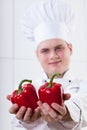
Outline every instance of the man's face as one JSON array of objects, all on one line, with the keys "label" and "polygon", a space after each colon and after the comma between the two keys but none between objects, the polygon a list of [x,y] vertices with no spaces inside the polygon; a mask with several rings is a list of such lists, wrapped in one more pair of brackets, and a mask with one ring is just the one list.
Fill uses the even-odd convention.
[{"label": "man's face", "polygon": [[37,57],[39,61],[45,72],[49,77],[53,75],[53,74],[58,72],[62,74],[69,69],[70,59],[72,52],[72,46],[71,44],[67,44],[65,41],[58,39],[50,39],[52,40],[47,40],[39,44],[36,51]]}]

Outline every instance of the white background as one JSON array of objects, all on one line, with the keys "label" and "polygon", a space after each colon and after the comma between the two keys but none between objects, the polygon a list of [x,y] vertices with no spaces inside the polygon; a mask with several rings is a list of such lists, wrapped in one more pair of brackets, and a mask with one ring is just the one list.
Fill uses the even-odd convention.
[{"label": "white background", "polygon": [[[33,44],[31,43],[26,39],[21,31],[20,26],[20,20],[24,12],[28,6],[30,6],[31,3],[37,1],[35,0],[0,0],[0,126],[1,130],[6,130],[4,129],[13,130],[19,130],[19,128],[13,128],[11,124],[11,116],[8,111],[9,108],[11,104],[10,102],[6,100],[6,95],[12,92],[13,89],[17,86],[20,81],[21,80],[25,78],[33,78],[38,77],[40,76],[42,71],[40,66],[39,63],[38,63],[33,50]],[[77,16],[77,29],[74,35],[74,44],[75,42],[74,53],[72,58],[71,67],[72,67],[74,72],[76,73],[79,72],[81,76],[85,76],[86,79],[87,77],[87,44],[87,38],[86,33],[87,35],[87,13],[86,15],[87,9],[87,0],[70,0],[71,3],[74,7],[78,15]],[[38,1],[40,0],[36,0]]]}]

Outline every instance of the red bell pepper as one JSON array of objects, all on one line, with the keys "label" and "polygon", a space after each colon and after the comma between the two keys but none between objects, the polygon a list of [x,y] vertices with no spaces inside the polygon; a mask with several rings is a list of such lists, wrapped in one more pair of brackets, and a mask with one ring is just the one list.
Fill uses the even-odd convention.
[{"label": "red bell pepper", "polygon": [[[29,80],[25,79],[21,81],[19,85],[18,90],[14,90],[11,96],[11,101],[13,104],[16,103],[20,106],[25,106],[27,109],[28,107],[33,109],[31,110],[33,110],[38,107],[37,106],[38,97],[36,93],[36,91],[33,85],[32,84],[32,80]],[[24,82],[30,82],[28,83],[27,83],[23,85]]]},{"label": "red bell pepper", "polygon": [[55,76],[59,76],[61,74],[54,74],[50,80],[50,82],[47,82],[41,86],[40,87],[38,91],[39,98],[42,102],[42,103],[46,102],[47,103],[51,106],[52,103],[54,102],[60,104],[58,105],[62,105],[63,101],[63,89],[62,84],[61,84],[54,82],[53,81],[53,80]]}]

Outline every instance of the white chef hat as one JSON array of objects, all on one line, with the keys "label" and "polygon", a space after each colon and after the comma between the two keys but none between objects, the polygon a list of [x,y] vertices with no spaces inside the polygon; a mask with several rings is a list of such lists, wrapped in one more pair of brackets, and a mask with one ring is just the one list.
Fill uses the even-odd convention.
[{"label": "white chef hat", "polygon": [[62,39],[68,42],[72,42],[70,40],[70,34],[72,31],[74,26],[74,22],[75,18],[74,17],[74,13],[70,5],[63,0],[44,0],[39,3],[36,3],[31,6],[26,12],[22,20],[22,28],[24,33],[27,38],[33,41],[34,41],[36,47],[41,42],[49,39],[58,38]]}]

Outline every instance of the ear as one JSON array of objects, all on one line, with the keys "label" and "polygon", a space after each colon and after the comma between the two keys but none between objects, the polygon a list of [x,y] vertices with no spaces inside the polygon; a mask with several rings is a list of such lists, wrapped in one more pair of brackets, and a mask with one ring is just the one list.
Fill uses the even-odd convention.
[{"label": "ear", "polygon": [[69,43],[68,45],[71,55],[73,52],[73,48],[71,43]]},{"label": "ear", "polygon": [[36,56],[38,60],[38,51],[37,50],[35,51],[36,55]]}]

